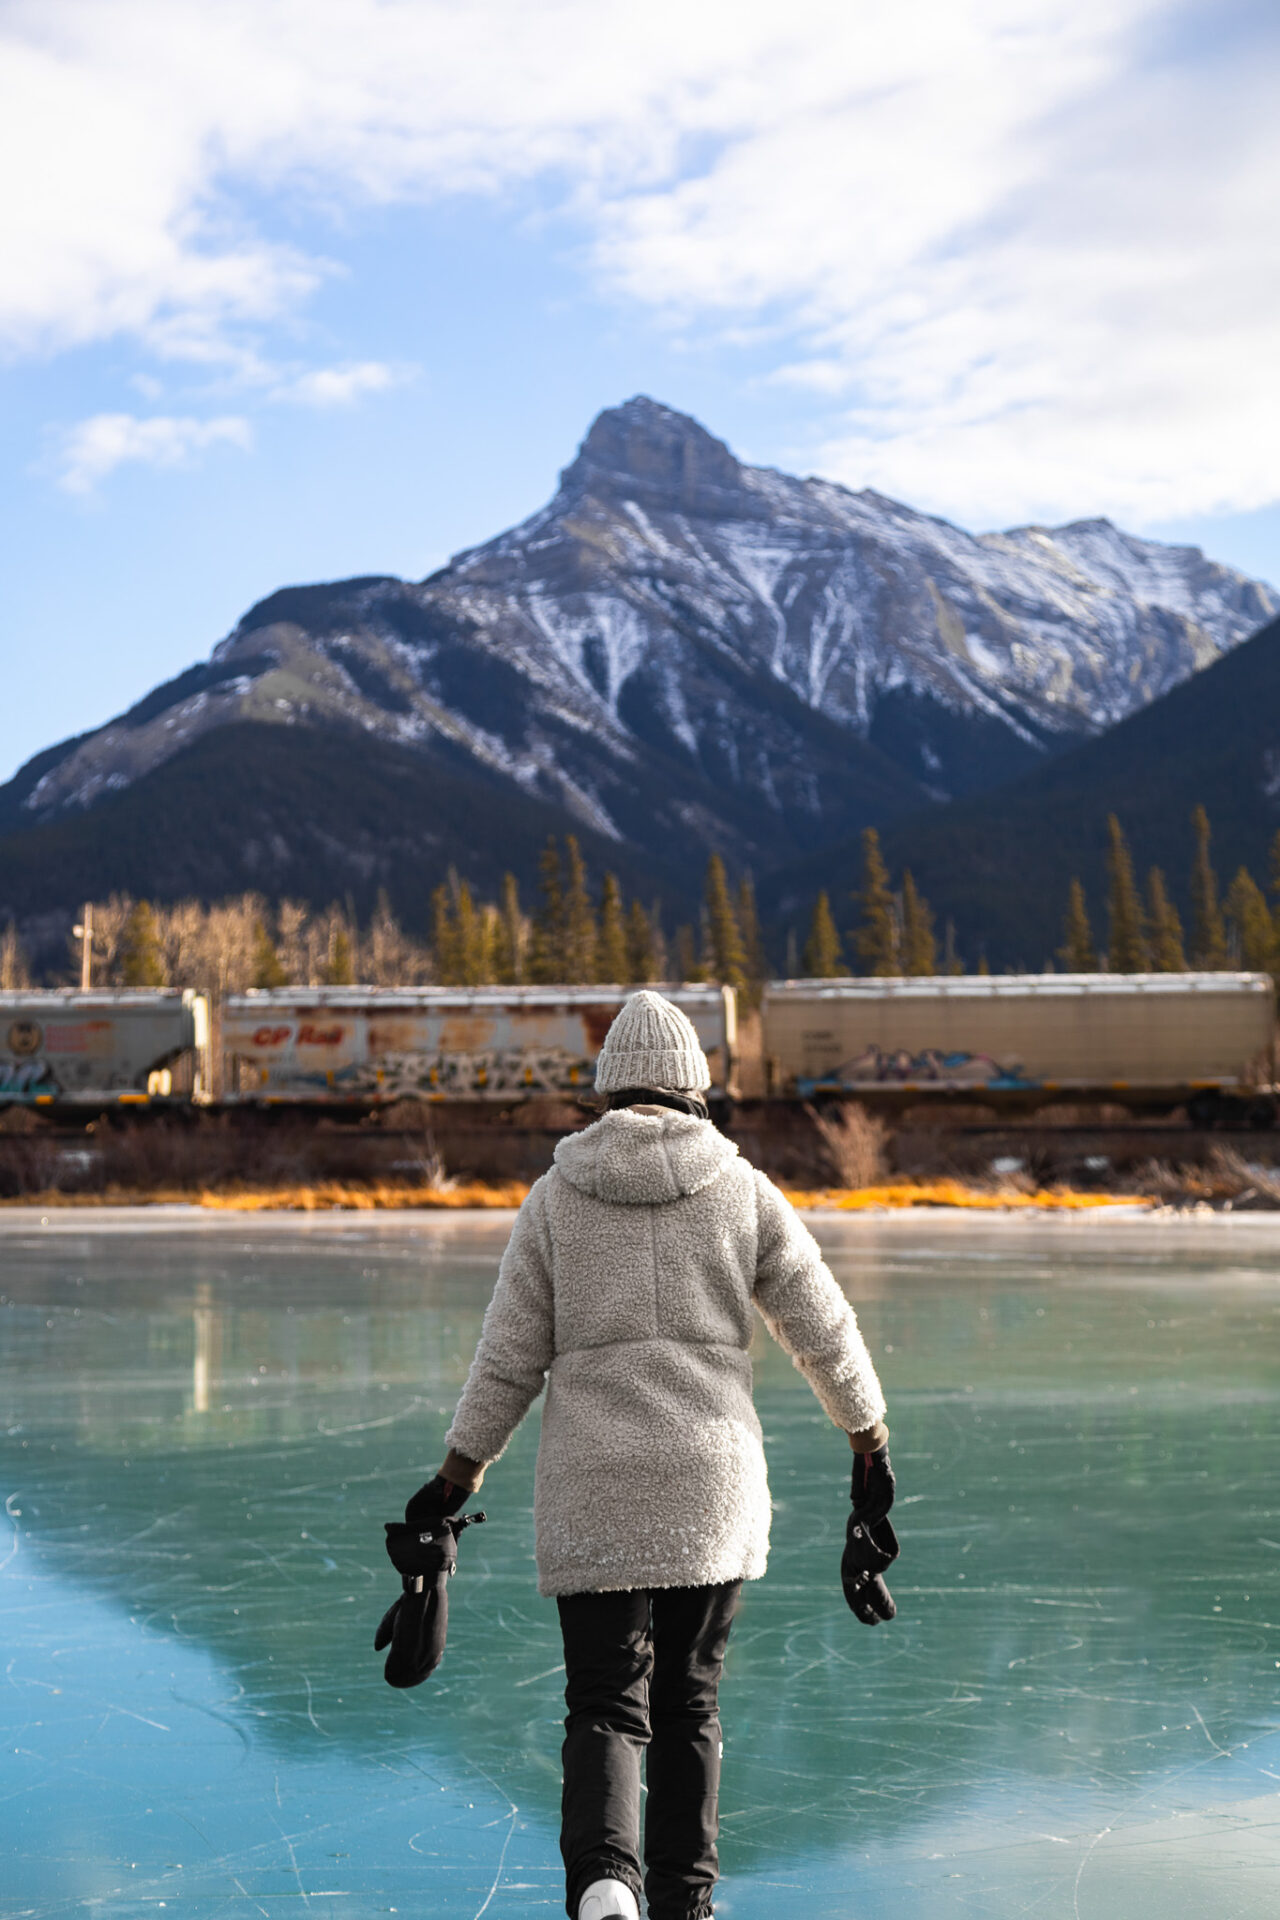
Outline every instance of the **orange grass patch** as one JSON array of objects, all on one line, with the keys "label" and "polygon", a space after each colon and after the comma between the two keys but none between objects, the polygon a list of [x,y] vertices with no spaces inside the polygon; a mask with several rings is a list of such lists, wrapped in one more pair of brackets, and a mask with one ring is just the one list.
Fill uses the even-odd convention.
[{"label": "orange grass patch", "polygon": [[[441,1187],[333,1181],[302,1185],[205,1189],[159,1188],[147,1191],[110,1185],[104,1191],[67,1193],[52,1191],[0,1200],[0,1206],[46,1209],[187,1204],[217,1211],[365,1211],[490,1209],[517,1209],[529,1192],[528,1183],[457,1182]],[[955,1180],[903,1181],[856,1189],[784,1189],[791,1203],[804,1210],[898,1210],[921,1207],[944,1207],[981,1211],[1081,1211],[1125,1205],[1154,1206],[1158,1196],[1106,1194],[1059,1189],[1028,1192],[972,1187]]]},{"label": "orange grass patch", "polygon": [[55,1190],[0,1200],[0,1206],[36,1209],[170,1205],[197,1206],[212,1210],[278,1211],[474,1209],[518,1208],[530,1189],[527,1183],[460,1182],[443,1189],[385,1184],[352,1184],[336,1181],[276,1187],[226,1187],[217,1189],[159,1188],[148,1190],[111,1186],[99,1191],[69,1193]]},{"label": "orange grass patch", "polygon": [[414,1187],[381,1183],[357,1184],[334,1181],[302,1186],[207,1190],[196,1195],[198,1205],[213,1210],[266,1211],[498,1209],[519,1207],[529,1192],[528,1183],[459,1182],[442,1188],[427,1186]]},{"label": "orange grass patch", "polygon": [[988,1190],[967,1186],[957,1180],[888,1183],[861,1189],[783,1190],[793,1205],[806,1210],[896,1210],[917,1207],[944,1207],[988,1211],[1028,1210],[1049,1211],[1078,1211],[1109,1207],[1155,1204],[1152,1196],[1104,1194],[1061,1189],[1026,1192],[1015,1190]]}]

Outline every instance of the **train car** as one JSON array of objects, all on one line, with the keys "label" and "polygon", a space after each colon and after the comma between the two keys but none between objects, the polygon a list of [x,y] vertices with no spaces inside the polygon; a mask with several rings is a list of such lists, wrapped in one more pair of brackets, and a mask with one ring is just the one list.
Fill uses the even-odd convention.
[{"label": "train car", "polygon": [[1275,993],[1269,975],[1242,972],[811,980],[771,983],[763,998],[763,1043],[770,1091],[798,1098],[849,1094],[891,1111],[924,1101],[964,1099],[1030,1111],[1057,1100],[1106,1100],[1140,1111],[1167,1111],[1185,1102],[1193,1118],[1205,1123],[1227,1107],[1248,1109],[1257,1125],[1275,1118]]},{"label": "train car", "polygon": [[[367,1104],[411,1098],[424,1100],[517,1101],[537,1095],[582,1095],[593,1087],[595,1057],[618,1007],[633,989],[622,986],[407,988],[336,987],[259,990],[228,998],[221,1018],[225,1100],[232,1103]],[[715,1093],[730,1096],[734,1090],[736,1003],[732,990],[698,986],[665,986],[660,989],[687,1013],[708,1056]]]},{"label": "train car", "polygon": [[180,1105],[207,1100],[209,1093],[209,1006],[205,995],[189,989],[123,990],[0,990],[0,1106],[25,1105],[39,1108]]}]

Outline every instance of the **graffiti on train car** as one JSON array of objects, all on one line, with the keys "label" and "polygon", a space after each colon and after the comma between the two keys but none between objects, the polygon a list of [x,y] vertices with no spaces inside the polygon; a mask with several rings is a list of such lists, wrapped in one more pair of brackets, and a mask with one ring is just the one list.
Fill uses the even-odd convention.
[{"label": "graffiti on train car", "polygon": [[[520,1095],[588,1090],[594,1082],[594,1061],[562,1048],[477,1049],[455,1053],[415,1051],[384,1053],[364,1062],[349,1063],[330,1071],[289,1068],[288,1085],[292,1091],[321,1092],[329,1097],[378,1099]],[[263,1074],[263,1090],[269,1090],[271,1077],[268,1070]]]},{"label": "graffiti on train car", "polygon": [[987,1054],[931,1048],[914,1051],[906,1049],[883,1049],[871,1042],[861,1053],[830,1072],[810,1078],[797,1078],[797,1089],[803,1096],[825,1087],[879,1087],[909,1084],[941,1084],[997,1090],[1033,1089],[1040,1083],[1026,1075],[1022,1060],[1010,1055],[1001,1060]]},{"label": "graffiti on train car", "polygon": [[[594,1061],[561,1048],[475,1049],[467,1052],[441,1053],[431,1067],[430,1088],[448,1094],[521,1094],[589,1088],[594,1080]],[[411,1062],[405,1061],[400,1069],[412,1071]]]},{"label": "graffiti on train car", "polygon": [[9,1024],[5,1037],[9,1058],[0,1057],[0,1097],[30,1099],[42,1096],[52,1097],[61,1091],[58,1079],[44,1052],[45,1035],[41,1022],[28,1018],[19,1018]]},{"label": "graffiti on train car", "polygon": [[61,1085],[48,1060],[42,1056],[34,1058],[7,1059],[0,1056],[0,1098],[32,1099],[39,1097],[54,1097],[62,1091]]}]

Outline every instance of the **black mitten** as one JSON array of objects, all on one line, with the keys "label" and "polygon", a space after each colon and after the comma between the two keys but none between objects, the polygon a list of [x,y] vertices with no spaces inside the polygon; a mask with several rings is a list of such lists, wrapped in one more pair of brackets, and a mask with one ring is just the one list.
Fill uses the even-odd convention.
[{"label": "black mitten", "polygon": [[374,1651],[389,1647],[383,1674],[389,1684],[400,1689],[417,1686],[439,1666],[445,1648],[448,1615],[447,1582],[457,1568],[457,1536],[470,1524],[485,1521],[484,1512],[457,1518],[441,1516],[425,1524],[385,1523],[387,1552],[403,1579],[403,1592],[384,1615],[375,1634]]},{"label": "black mitten", "polygon": [[899,1544],[888,1516],[894,1500],[895,1481],[886,1446],[870,1454],[855,1454],[851,1490],[852,1511],[846,1529],[846,1542],[841,1563],[842,1585],[847,1603],[861,1623],[871,1625],[894,1618],[897,1610],[882,1576],[899,1554]]},{"label": "black mitten", "polygon": [[408,1501],[405,1511],[405,1521],[409,1526],[426,1529],[443,1517],[456,1514],[470,1497],[467,1489],[437,1474],[432,1480],[424,1484]]}]

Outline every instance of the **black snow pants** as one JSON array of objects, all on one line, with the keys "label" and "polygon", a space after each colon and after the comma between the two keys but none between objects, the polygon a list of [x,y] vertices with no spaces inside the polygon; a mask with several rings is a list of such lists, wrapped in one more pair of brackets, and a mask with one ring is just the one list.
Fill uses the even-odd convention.
[{"label": "black snow pants", "polygon": [[741,1582],[717,1586],[624,1591],[562,1597],[558,1602],[565,1649],[567,1718],[563,1755],[562,1851],[566,1872],[566,1907],[573,1920],[583,1893],[598,1878],[615,1877],[640,1896],[641,1760],[646,1747],[647,1802],[644,1821],[644,1888],[651,1920],[701,1920],[712,1913],[711,1898],[718,1874],[717,1832],[721,1742],[717,1692]]}]

